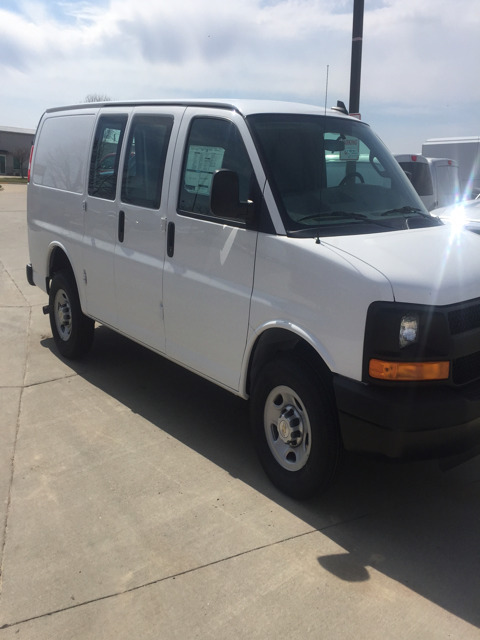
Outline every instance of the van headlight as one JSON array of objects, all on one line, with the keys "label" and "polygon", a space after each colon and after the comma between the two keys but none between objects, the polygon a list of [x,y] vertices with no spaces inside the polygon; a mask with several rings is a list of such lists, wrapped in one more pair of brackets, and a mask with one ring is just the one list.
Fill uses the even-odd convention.
[{"label": "van headlight", "polygon": [[450,362],[448,358],[449,346],[449,333],[445,314],[433,307],[395,303],[376,302],[369,306],[365,334],[363,377],[364,381],[406,382],[421,381],[447,380],[450,375]]},{"label": "van headlight", "polygon": [[417,342],[418,341],[419,321],[419,316],[415,313],[403,315],[400,322],[399,339],[399,345],[401,349]]}]

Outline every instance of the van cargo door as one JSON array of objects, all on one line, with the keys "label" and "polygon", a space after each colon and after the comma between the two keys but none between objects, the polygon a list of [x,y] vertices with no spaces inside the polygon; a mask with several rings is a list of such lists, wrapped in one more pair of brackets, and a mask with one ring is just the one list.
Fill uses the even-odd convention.
[{"label": "van cargo door", "polygon": [[117,316],[117,308],[114,283],[114,255],[118,231],[118,213],[117,186],[121,148],[128,117],[127,113],[112,109],[99,117],[97,124],[89,168],[88,189],[85,206],[84,259],[84,272],[86,304],[87,314],[100,321],[115,327]]},{"label": "van cargo door", "polygon": [[174,140],[183,108],[156,109],[143,107],[138,113],[134,113],[127,136],[124,156],[118,222],[118,234],[115,252],[115,284],[118,313],[117,327],[124,333],[161,352],[165,352],[165,340],[162,293],[168,187],[173,150],[169,151],[169,141]]}]

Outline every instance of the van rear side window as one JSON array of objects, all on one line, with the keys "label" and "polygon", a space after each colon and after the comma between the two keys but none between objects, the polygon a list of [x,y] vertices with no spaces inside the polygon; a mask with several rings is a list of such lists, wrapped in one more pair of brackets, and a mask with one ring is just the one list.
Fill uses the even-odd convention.
[{"label": "van rear side window", "polygon": [[137,115],[133,119],[128,138],[124,162],[121,201],[143,207],[158,209],[160,205],[161,193],[166,157],[170,135],[173,124],[173,117],[167,116]]},{"label": "van rear side window", "polygon": [[89,195],[110,200],[115,200],[120,152],[127,119],[127,115],[106,115],[100,117],[96,130],[90,166],[88,191]]},{"label": "van rear side window", "polygon": [[69,116],[54,116],[45,119],[38,135],[32,180],[34,184],[80,194],[84,191],[86,175],[84,159],[87,155],[93,129],[95,116],[91,114]]}]

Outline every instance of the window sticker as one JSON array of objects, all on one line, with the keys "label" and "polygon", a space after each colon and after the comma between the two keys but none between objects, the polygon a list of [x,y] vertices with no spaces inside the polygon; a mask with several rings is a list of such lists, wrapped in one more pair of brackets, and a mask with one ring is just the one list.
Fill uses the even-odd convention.
[{"label": "window sticker", "polygon": [[212,181],[214,173],[222,167],[223,160],[225,149],[220,147],[216,147],[196,145],[189,146],[185,178],[185,189],[190,193],[194,193],[200,195],[209,195]]},{"label": "window sticker", "polygon": [[359,159],[359,140],[356,138],[346,138],[344,141],[344,149],[340,153],[340,159],[350,161],[354,161]]}]

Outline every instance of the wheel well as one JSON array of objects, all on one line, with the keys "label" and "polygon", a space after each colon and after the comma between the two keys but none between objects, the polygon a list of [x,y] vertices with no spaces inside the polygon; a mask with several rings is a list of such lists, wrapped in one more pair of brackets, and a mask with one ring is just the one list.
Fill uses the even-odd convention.
[{"label": "wheel well", "polygon": [[325,376],[327,380],[331,378],[331,371],[316,350],[307,342],[299,336],[285,329],[270,329],[260,336],[255,344],[250,360],[247,381],[247,394],[251,393],[252,382],[254,381],[256,376],[265,363],[273,359],[279,354],[289,353],[303,360],[313,369],[320,372]]},{"label": "wheel well", "polygon": [[73,276],[73,270],[70,262],[64,251],[60,247],[55,247],[51,253],[50,257],[48,270],[47,275],[46,281],[47,289],[48,294],[50,287],[50,283],[54,273],[60,271],[69,271]]}]

